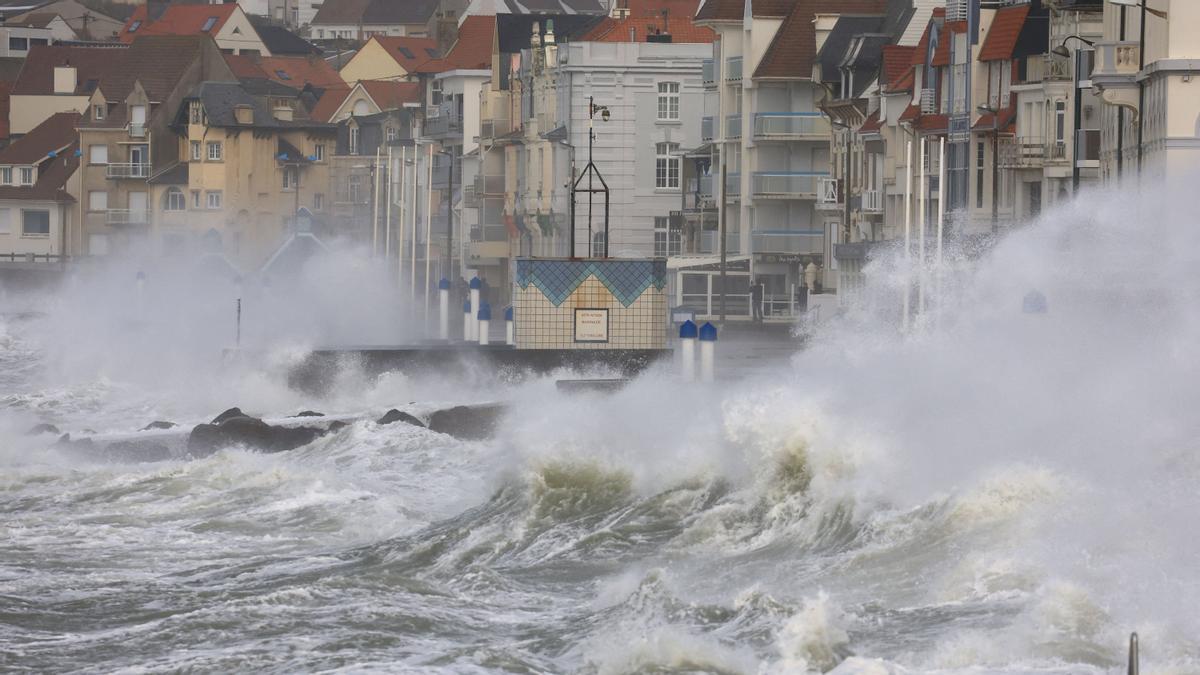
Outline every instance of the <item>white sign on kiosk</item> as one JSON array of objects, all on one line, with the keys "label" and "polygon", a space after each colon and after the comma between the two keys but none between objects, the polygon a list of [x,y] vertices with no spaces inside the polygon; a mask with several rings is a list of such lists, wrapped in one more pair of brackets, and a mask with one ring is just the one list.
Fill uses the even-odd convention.
[{"label": "white sign on kiosk", "polygon": [[609,341],[609,309],[590,309],[576,308],[574,315],[574,342],[605,343]]}]

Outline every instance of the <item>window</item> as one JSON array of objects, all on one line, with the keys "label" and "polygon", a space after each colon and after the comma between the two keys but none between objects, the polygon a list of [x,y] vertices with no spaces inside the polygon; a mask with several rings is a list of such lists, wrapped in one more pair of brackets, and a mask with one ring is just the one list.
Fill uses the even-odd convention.
[{"label": "window", "polygon": [[680,185],[680,158],[677,154],[680,146],[676,143],[665,143],[656,143],[656,164],[655,187],[659,189],[678,189]]},{"label": "window", "polygon": [[313,198],[313,202],[314,210],[319,211],[323,210],[324,204],[324,195],[321,193],[315,193]]},{"label": "window", "polygon": [[207,199],[207,209],[220,209],[222,206],[222,192],[218,191],[210,191],[206,193]]},{"label": "window", "polygon": [[314,147],[314,153],[315,161],[319,162],[323,162],[325,159],[325,144],[316,144]]},{"label": "window", "polygon": [[164,195],[164,200],[163,207],[164,211],[183,211],[186,205],[183,191],[176,187],[170,187]]},{"label": "window", "polygon": [[193,161],[202,161],[202,152],[201,143],[198,141],[190,141],[190,159]]},{"label": "window", "polygon": [[655,218],[654,241],[654,256],[659,258],[680,255],[682,250],[682,234],[680,230],[670,228],[670,218],[659,216]]},{"label": "window", "polygon": [[349,132],[349,154],[353,155],[357,155],[359,150],[359,129],[356,127],[350,127]]},{"label": "window", "polygon": [[208,161],[222,161],[222,146],[220,142],[207,142],[207,155]]},{"label": "window", "polygon": [[217,17],[213,16],[209,16],[205,21],[201,29],[203,33],[204,32],[209,32],[215,25],[217,21]]},{"label": "window", "polygon": [[438,58],[438,52],[432,48],[427,47],[424,49],[429,58]]},{"label": "window", "polygon": [[985,144],[982,140],[977,143],[977,164],[976,197],[976,208],[983,208],[984,190],[985,149]]},{"label": "window", "polygon": [[130,25],[127,32],[132,33],[136,32],[142,24],[142,20],[134,20]]},{"label": "window", "polygon": [[21,37],[9,37],[9,51],[27,51],[29,46],[27,38]]},{"label": "window", "polygon": [[679,120],[680,116],[679,109],[680,99],[679,95],[680,87],[679,83],[675,82],[662,82],[658,84],[658,95],[657,104],[658,108],[657,117],[658,120]]},{"label": "window", "polygon": [[359,203],[360,191],[360,176],[356,175],[351,175],[348,179],[347,189],[348,201],[351,203]]},{"label": "window", "polygon": [[365,99],[359,99],[354,102],[352,115],[357,116],[365,116],[369,114],[369,105]]},{"label": "window", "polygon": [[200,209],[202,204],[201,199],[201,192],[197,190],[191,191],[192,199],[192,207],[195,209]]},{"label": "window", "polygon": [[48,39],[46,38],[30,38],[30,45],[33,46],[41,45],[44,46],[49,44]]},{"label": "window", "polygon": [[34,173],[32,167],[20,167],[20,177],[22,185],[32,185],[34,181]]},{"label": "window", "polygon": [[0,208],[0,234],[11,234],[11,209],[7,208]]},{"label": "window", "polygon": [[101,104],[97,104],[93,106],[93,120],[103,120],[105,117],[105,105]]},{"label": "window", "polygon": [[295,190],[298,185],[298,169],[294,166],[287,166],[283,168],[282,179],[282,190]]},{"label": "window", "polygon": [[108,207],[108,203],[107,199],[108,195],[107,191],[90,191],[88,194],[88,211],[105,211]]},{"label": "window", "polygon": [[289,74],[285,71],[281,69],[276,69],[275,73],[280,80],[288,81],[292,79]]},{"label": "window", "polygon": [[443,97],[443,84],[441,80],[432,80],[430,87],[430,106],[438,106],[442,103]]},{"label": "window", "polygon": [[318,29],[317,31],[317,35],[318,39],[324,39],[324,29]]},{"label": "window", "polygon": [[1060,144],[1064,142],[1065,136],[1066,102],[1062,100],[1055,101],[1055,141]]},{"label": "window", "polygon": [[397,138],[397,130],[393,127],[388,126],[385,132],[386,137],[386,141],[391,142],[395,141]]},{"label": "window", "polygon": [[50,233],[50,212],[47,210],[26,210],[22,209],[22,234],[26,236],[48,236]]},{"label": "window", "polygon": [[203,123],[203,109],[201,104],[197,101],[192,101],[189,106],[189,123],[198,125]]},{"label": "window", "polygon": [[401,46],[399,49],[400,53],[407,59],[414,59],[415,55],[406,47]]},{"label": "window", "polygon": [[108,163],[108,149],[106,145],[91,145],[89,148],[89,163],[92,164],[102,165]]},{"label": "window", "polygon": [[593,234],[592,243],[592,248],[589,257],[599,257],[605,255],[605,234],[602,230]]},{"label": "window", "polygon": [[13,181],[13,175],[11,167],[4,167],[0,169],[0,184],[7,185],[11,185]]}]

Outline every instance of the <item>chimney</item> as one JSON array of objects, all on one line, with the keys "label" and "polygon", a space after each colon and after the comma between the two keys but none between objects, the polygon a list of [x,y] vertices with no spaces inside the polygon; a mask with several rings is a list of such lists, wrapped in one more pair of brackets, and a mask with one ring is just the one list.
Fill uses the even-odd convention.
[{"label": "chimney", "polygon": [[274,117],[279,120],[286,121],[292,121],[294,118],[294,113],[293,108],[284,105],[274,107]]},{"label": "chimney", "polygon": [[234,107],[234,112],[235,120],[238,125],[244,125],[249,126],[253,124],[253,107],[246,104],[239,104]]},{"label": "chimney", "polygon": [[77,70],[67,62],[64,66],[55,66],[53,76],[53,92],[56,94],[74,94],[77,86]]}]

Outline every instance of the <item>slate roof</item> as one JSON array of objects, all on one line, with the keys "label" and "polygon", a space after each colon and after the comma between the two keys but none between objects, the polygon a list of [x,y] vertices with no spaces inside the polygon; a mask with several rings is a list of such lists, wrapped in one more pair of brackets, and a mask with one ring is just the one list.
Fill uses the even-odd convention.
[{"label": "slate roof", "polygon": [[426,24],[432,16],[438,5],[438,0],[325,0],[312,21],[312,25],[403,25]]},{"label": "slate roof", "polygon": [[[210,126],[219,127],[242,127],[236,121],[235,108],[242,105],[250,106],[253,112],[253,126],[257,128],[333,128],[325,123],[302,120],[285,121],[277,119],[247,91],[238,83],[206,81],[199,84],[189,93],[187,98],[199,100],[202,104]],[[186,115],[186,108],[181,105],[180,116]]]},{"label": "slate roof", "polygon": [[53,81],[54,67],[72,64],[77,70],[77,80],[76,95],[86,95],[91,93],[102,76],[108,73],[123,60],[126,49],[122,46],[85,46],[33,45],[29,51],[12,91],[12,95],[49,95],[53,93]]},{"label": "slate roof", "polygon": [[[78,112],[65,112],[52,115],[25,135],[0,152],[0,165],[38,165],[37,179],[33,186],[0,186],[0,199],[47,200],[70,202],[75,200],[64,191],[67,181],[78,166],[80,159],[74,156],[78,146],[76,125],[80,117]],[[49,152],[56,152],[56,157],[49,157]]]},{"label": "slate roof", "polygon": [[778,30],[755,71],[753,78],[790,79],[811,79],[816,51],[816,39],[814,21],[816,14],[883,14],[887,6],[887,0],[795,0],[794,7]]},{"label": "slate roof", "polygon": [[185,162],[175,162],[166,168],[150,176],[147,181],[149,184],[166,185],[184,185],[188,184],[189,178],[189,164]]},{"label": "slate roof", "polygon": [[881,29],[884,19],[882,15],[876,16],[841,16],[827,36],[821,49],[815,57],[820,68],[822,81],[833,82],[841,80],[840,69],[844,64],[853,39],[858,35],[875,32]]},{"label": "slate roof", "polygon": [[497,14],[496,18],[499,41],[499,52],[503,54],[513,54],[529,48],[533,24],[537,24],[543,31],[548,21],[552,21],[557,42],[561,43],[575,41],[602,22],[605,17],[590,15],[519,14],[518,14]]},{"label": "slate roof", "polygon": [[271,23],[269,19],[261,16],[248,14],[248,18],[270,53],[275,56],[321,54],[323,50],[298,35],[281,26]]},{"label": "slate roof", "polygon": [[[696,15],[696,21],[742,21],[744,13],[744,0],[705,0],[704,5],[699,8]],[[753,17],[764,17],[780,18],[788,16],[800,0],[753,0],[751,10]]]},{"label": "slate roof", "polygon": [[16,18],[11,19],[4,21],[4,25],[11,26],[17,26],[33,28],[46,28],[58,15],[52,12],[31,12]]},{"label": "slate roof", "polygon": [[571,15],[586,14],[603,16],[607,14],[607,4],[601,0],[495,0],[495,9],[497,14],[550,14]]}]

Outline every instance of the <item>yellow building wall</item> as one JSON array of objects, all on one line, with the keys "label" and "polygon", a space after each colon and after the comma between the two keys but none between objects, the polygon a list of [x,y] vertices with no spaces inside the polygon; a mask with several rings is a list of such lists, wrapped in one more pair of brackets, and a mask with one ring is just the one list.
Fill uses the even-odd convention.
[{"label": "yellow building wall", "polygon": [[345,82],[352,85],[361,80],[401,79],[408,75],[407,71],[396,62],[376,40],[369,40],[341,70],[339,74]]}]

